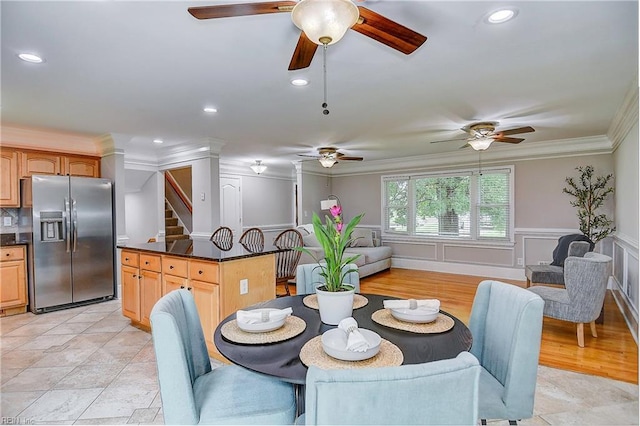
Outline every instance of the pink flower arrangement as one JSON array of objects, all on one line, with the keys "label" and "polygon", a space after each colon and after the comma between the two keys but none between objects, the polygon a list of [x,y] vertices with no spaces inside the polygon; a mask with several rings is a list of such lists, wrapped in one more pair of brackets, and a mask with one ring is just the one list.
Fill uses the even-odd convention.
[{"label": "pink flower arrangement", "polygon": [[353,230],[363,217],[363,214],[356,216],[345,226],[342,217],[342,210],[340,205],[336,205],[330,208],[331,217],[325,215],[325,224],[322,223],[318,215],[314,212],[312,222],[316,238],[320,243],[324,252],[324,261],[315,257],[314,253],[302,247],[298,247],[295,249],[305,252],[314,258],[321,269],[320,275],[325,278],[325,285],[326,291],[336,292],[343,289],[342,284],[344,277],[353,270],[343,270],[346,265],[354,262],[361,255],[356,255],[345,258],[344,255],[345,249],[350,246],[352,240],[350,237]]}]

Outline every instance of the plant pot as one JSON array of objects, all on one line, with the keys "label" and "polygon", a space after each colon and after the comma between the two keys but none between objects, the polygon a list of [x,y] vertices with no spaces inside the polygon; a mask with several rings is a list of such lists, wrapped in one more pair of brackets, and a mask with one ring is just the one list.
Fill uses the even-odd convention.
[{"label": "plant pot", "polygon": [[324,286],[322,285],[316,288],[317,297],[321,321],[326,324],[331,325],[337,325],[341,320],[352,316],[353,306],[353,300],[355,291],[355,287],[344,283],[343,288],[348,288],[349,290],[333,292],[325,291],[319,288]]}]

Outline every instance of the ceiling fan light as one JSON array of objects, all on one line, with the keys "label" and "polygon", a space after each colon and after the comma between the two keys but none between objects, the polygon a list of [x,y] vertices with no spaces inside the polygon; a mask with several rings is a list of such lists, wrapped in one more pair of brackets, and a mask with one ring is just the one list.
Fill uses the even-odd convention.
[{"label": "ceiling fan light", "polygon": [[267,166],[263,165],[261,162],[261,160],[256,160],[254,164],[250,166],[253,171],[258,175],[265,171],[267,168]]},{"label": "ceiling fan light", "polygon": [[326,168],[330,168],[336,163],[336,159],[335,159],[331,157],[321,157],[323,158],[319,158],[319,161],[322,166]]},{"label": "ceiling fan light", "polygon": [[474,150],[479,151],[483,151],[489,148],[492,143],[494,139],[493,138],[489,138],[483,137],[484,138],[479,138],[473,139],[468,141],[468,143]]},{"label": "ceiling fan light", "polygon": [[353,26],[357,21],[359,16],[359,11],[356,5],[350,0],[302,0],[293,7],[291,15],[293,21],[296,26],[303,31],[308,38],[313,42],[319,45],[325,44],[330,45],[335,43],[341,39],[349,28]]}]

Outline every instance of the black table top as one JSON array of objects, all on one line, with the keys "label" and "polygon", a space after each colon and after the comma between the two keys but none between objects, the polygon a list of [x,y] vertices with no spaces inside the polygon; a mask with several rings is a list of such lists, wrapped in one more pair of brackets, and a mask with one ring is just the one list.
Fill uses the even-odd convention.
[{"label": "black table top", "polygon": [[[330,326],[321,322],[318,311],[305,306],[302,301],[305,295],[278,298],[252,306],[246,309],[266,307],[280,309],[292,306],[294,315],[303,319],[306,323],[306,330],[301,334],[286,341],[262,345],[248,345],[234,343],[222,337],[220,330],[223,324],[236,318],[234,313],[223,320],[214,332],[214,342],[220,353],[234,363],[257,372],[280,378],[291,383],[305,384],[307,368],[301,361],[298,355],[306,342],[315,337],[336,326]],[[393,343],[402,350],[404,358],[403,364],[414,364],[456,357],[460,352],[470,350],[472,342],[471,332],[464,323],[446,312],[441,312],[454,320],[454,327],[446,332],[431,334],[418,334],[386,327],[376,323],[370,317],[376,311],[383,308],[383,300],[397,298],[393,297],[368,294],[362,294],[370,301],[366,306],[353,311],[353,316],[361,328],[373,330],[383,338]]]}]

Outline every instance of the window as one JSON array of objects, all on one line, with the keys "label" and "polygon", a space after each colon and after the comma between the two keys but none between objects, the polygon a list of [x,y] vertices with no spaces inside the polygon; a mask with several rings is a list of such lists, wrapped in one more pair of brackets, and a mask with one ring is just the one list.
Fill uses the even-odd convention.
[{"label": "window", "polygon": [[474,240],[512,240],[512,168],[485,169],[481,174],[471,171],[459,171],[447,173],[426,173],[403,176],[383,176],[383,228],[386,234],[401,234],[418,237],[433,238],[448,238]]}]

